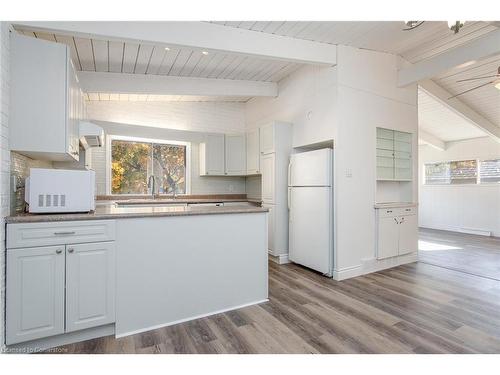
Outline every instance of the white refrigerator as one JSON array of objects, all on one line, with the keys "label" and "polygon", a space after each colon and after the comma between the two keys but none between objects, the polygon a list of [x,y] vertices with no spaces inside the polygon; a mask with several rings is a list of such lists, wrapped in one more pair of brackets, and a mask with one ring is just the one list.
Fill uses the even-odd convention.
[{"label": "white refrigerator", "polygon": [[291,155],[288,176],[289,239],[289,260],[295,263],[300,264],[329,276],[332,276],[333,264],[333,213],[332,200],[333,176],[332,162],[333,154],[332,149],[320,149]]}]

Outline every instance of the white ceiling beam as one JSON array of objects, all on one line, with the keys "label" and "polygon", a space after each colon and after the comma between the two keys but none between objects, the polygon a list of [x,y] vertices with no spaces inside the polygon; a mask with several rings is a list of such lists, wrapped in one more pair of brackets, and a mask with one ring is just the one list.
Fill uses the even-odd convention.
[{"label": "white ceiling beam", "polygon": [[277,83],[271,82],[249,81],[222,79],[183,77],[159,75],[94,72],[81,71],[77,73],[80,85],[84,92],[107,93],[138,94],[163,95],[184,95],[207,96],[276,97],[278,94],[278,88]]},{"label": "white ceiling beam", "polygon": [[304,40],[220,25],[206,22],[97,22],[83,21],[79,22],[25,21],[12,23],[16,26],[27,28],[34,31],[48,32],[57,34],[97,39],[125,41],[148,44],[161,45],[167,47],[180,47],[243,55],[267,59],[332,66],[337,64],[337,50],[335,45]]},{"label": "white ceiling beam", "polygon": [[494,30],[479,38],[473,40],[458,47],[446,51],[433,57],[414,64],[398,71],[398,83],[400,88],[423,80],[432,78],[451,69],[463,67],[475,62],[495,55],[500,54],[500,30]]},{"label": "white ceiling beam", "polygon": [[486,133],[495,140],[500,143],[500,127],[491,122],[483,116],[472,109],[464,103],[458,98],[448,99],[453,95],[430,79],[419,83],[420,88],[424,90],[428,94],[435,99],[454,112],[467,120],[478,128]]},{"label": "white ceiling beam", "polygon": [[420,141],[441,151],[445,151],[446,149],[446,143],[442,140],[431,134],[423,130],[419,129],[418,132],[418,137]]}]

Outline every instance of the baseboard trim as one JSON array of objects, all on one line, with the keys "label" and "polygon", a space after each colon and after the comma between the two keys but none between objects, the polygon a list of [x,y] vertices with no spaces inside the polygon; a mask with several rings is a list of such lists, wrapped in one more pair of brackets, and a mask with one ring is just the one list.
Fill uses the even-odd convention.
[{"label": "baseboard trim", "polygon": [[140,329],[132,331],[116,334],[116,338],[121,338],[127,336],[141,333],[161,328],[174,325],[181,323],[214,315],[234,310],[254,305],[270,301],[267,297],[266,299],[260,300],[253,302],[243,304],[232,307],[194,316],[183,319],[178,320],[171,322],[155,325]]},{"label": "baseboard trim", "polygon": [[269,253],[268,256],[269,260],[273,261],[274,263],[281,264],[285,264],[290,263],[290,261],[288,255],[289,254],[284,254],[278,255],[276,256]]},{"label": "baseboard trim", "polygon": [[450,232],[469,234],[485,236],[490,237],[495,236],[495,233],[492,232],[487,230],[471,228],[452,227],[446,226],[430,226],[420,225],[419,228],[435,230],[449,231]]},{"label": "baseboard trim", "polygon": [[[109,324],[107,325],[98,327],[90,328],[84,330],[66,333],[49,337],[29,341],[6,346],[1,350],[5,353],[13,353],[26,354],[39,352],[59,346],[75,343],[101,337],[115,334],[115,324]],[[54,353],[64,353],[58,351],[54,351]]]},{"label": "baseboard trim", "polygon": [[351,278],[362,275],[362,269],[361,265],[356,265],[358,266],[354,266],[341,269],[338,270],[334,270],[332,274],[332,278],[337,281],[339,281]]}]

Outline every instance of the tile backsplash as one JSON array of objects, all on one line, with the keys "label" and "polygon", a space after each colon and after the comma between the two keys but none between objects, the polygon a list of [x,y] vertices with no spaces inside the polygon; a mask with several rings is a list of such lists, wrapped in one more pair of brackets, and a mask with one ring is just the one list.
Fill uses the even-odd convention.
[{"label": "tile backsplash", "polygon": [[[23,212],[25,208],[24,196],[25,186],[25,180],[29,175],[29,168],[53,168],[52,162],[47,161],[35,160],[27,157],[15,152],[11,152],[11,180],[10,184],[11,188],[11,200],[10,202],[12,214],[16,213]],[[15,191],[14,193],[14,177],[15,175]]]}]

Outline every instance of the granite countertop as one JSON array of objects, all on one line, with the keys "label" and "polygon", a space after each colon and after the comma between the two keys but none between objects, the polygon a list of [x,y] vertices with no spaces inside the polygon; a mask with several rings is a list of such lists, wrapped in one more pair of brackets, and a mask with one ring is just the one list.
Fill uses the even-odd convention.
[{"label": "granite countertop", "polygon": [[414,202],[387,202],[383,203],[376,203],[374,204],[374,208],[378,209],[391,208],[412,207],[416,207],[418,204]]},{"label": "granite countertop", "polygon": [[[114,202],[109,202],[106,204],[96,204],[96,210],[89,213],[66,213],[44,214],[20,214],[6,217],[5,222],[10,223],[46,222],[63,221],[97,220],[110,219],[136,218],[197,215],[225,214],[254,213],[267,212],[269,209],[256,206],[235,206],[221,207],[203,206],[199,207],[179,204],[178,206],[153,206],[121,207],[114,204]],[[195,201],[200,203],[200,200]]]}]

